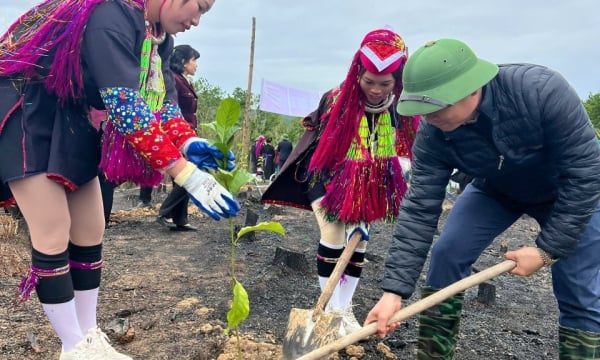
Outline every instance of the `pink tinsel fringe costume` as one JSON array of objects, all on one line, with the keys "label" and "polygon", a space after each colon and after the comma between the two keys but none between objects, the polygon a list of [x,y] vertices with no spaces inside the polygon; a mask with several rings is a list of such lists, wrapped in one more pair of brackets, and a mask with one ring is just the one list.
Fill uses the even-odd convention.
[{"label": "pink tinsel fringe costume", "polygon": [[[89,120],[88,112],[90,107],[107,108],[112,123],[108,127],[110,136],[112,127],[118,126],[120,140],[111,135],[111,143],[104,143],[105,170],[113,172],[112,180],[136,182],[147,186],[158,183],[162,175],[147,165],[162,170],[181,156],[177,146],[195,133],[172,117],[181,117],[177,106],[169,102],[177,100],[173,81],[165,61],[164,72],[165,109],[168,115],[145,110],[146,103],[141,97],[140,71],[143,45],[148,33],[144,15],[144,0],[47,0],[21,16],[0,39],[0,90],[3,94],[0,104],[0,152],[11,155],[0,158],[0,178],[2,185],[0,204],[10,204],[7,181],[43,172],[72,191],[97,176],[100,153],[98,133]],[[131,96],[119,103],[121,109],[114,108],[110,98],[100,96],[101,88],[107,94],[118,87],[130,90]],[[164,42],[152,49],[159,56],[166,59],[172,51],[173,39],[168,34]],[[150,143],[145,137],[164,140],[164,145],[152,151],[143,149]],[[146,115],[142,119],[123,114],[123,109],[141,108]],[[131,128],[122,127],[125,121],[130,122]],[[131,147],[132,143],[139,148],[134,151]],[[129,171],[129,175],[123,176],[123,171]]]}]

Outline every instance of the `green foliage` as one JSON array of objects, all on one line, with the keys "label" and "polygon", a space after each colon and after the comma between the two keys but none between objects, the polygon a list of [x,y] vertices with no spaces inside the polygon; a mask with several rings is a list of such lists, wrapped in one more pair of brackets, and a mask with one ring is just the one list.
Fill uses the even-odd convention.
[{"label": "green foliage", "polygon": [[216,117],[216,121],[211,123],[205,124],[207,123],[200,124],[201,128],[212,130],[216,136],[213,144],[220,149],[223,154],[226,155],[233,144],[235,134],[241,129],[236,124],[240,116],[241,110],[239,102],[231,98],[227,98],[222,101],[217,110]]},{"label": "green foliage", "polygon": [[[216,146],[223,153],[225,158],[219,165],[219,169],[211,173],[219,183],[234,195],[238,194],[243,186],[253,179],[252,175],[238,165],[231,171],[226,170],[227,155],[234,144],[236,133],[241,129],[237,124],[239,120],[241,109],[239,101],[232,98],[226,98],[220,102],[215,115],[215,121],[201,124],[202,128],[211,134],[209,141]],[[247,233],[255,231],[272,231],[284,236],[285,232],[281,224],[274,222],[265,222],[249,227],[243,227],[235,237],[233,219],[229,219],[231,239],[230,271],[232,279],[232,286],[233,300],[227,316],[228,324],[225,334],[234,328],[237,332],[238,327],[249,315],[250,307],[248,295],[242,284],[237,280],[235,272],[236,253],[235,252],[238,240]],[[238,351],[241,355],[240,345],[238,341]]]},{"label": "green foliage", "polygon": [[238,195],[244,185],[253,180],[253,175],[249,173],[244,169],[238,166],[231,171],[226,171],[222,169],[218,169],[217,172],[212,173],[216,180],[229,191],[232,195]]},{"label": "green foliage", "polygon": [[302,118],[293,118],[289,125],[286,133],[289,135],[289,139],[291,142],[296,143],[305,130],[303,126],[302,125]]},{"label": "green foliage", "polygon": [[254,226],[243,227],[238,233],[237,236],[238,239],[250,232],[258,231],[262,230],[271,231],[277,233],[281,235],[285,235],[285,231],[283,227],[280,223],[276,222],[262,222]]},{"label": "green foliage", "polygon": [[228,325],[223,335],[227,335],[229,331],[238,327],[248,316],[250,311],[249,300],[247,292],[243,286],[236,280],[234,280],[233,291],[233,301],[230,309],[227,314]]},{"label": "green foliage", "polygon": [[[250,113],[250,121],[249,136],[251,141],[254,141],[259,135],[263,135],[272,137],[274,147],[281,140],[281,136],[285,133],[289,135],[290,140],[295,144],[304,130],[301,124],[301,118],[293,117],[261,111],[258,107],[260,97],[256,95],[251,96]],[[205,78],[200,78],[193,83],[198,97],[198,107],[197,114],[199,127],[198,132],[200,137],[209,138],[211,134],[217,133],[216,124],[211,125],[212,121],[216,118],[219,106],[223,100],[229,97],[238,101],[240,109],[245,109],[247,91],[238,87],[234,89],[231,95],[227,95],[220,87],[210,84]],[[221,143],[227,145],[229,149],[233,150],[238,160],[241,160],[242,149],[240,136],[238,132],[239,128],[235,128],[236,136],[233,138],[229,137],[229,142],[215,140],[215,143]],[[243,115],[240,110],[240,115],[234,120],[234,117],[228,117],[231,121],[236,121],[237,126],[241,126]]]},{"label": "green foliage", "polygon": [[[218,106],[225,96],[224,91],[220,88],[211,84],[205,78],[201,78],[192,83],[198,96],[198,102],[197,113],[198,123],[201,124],[211,122],[215,117]],[[200,133],[201,137],[206,137],[202,130]]]},{"label": "green foliage", "polygon": [[587,112],[593,125],[597,131],[597,134],[600,130],[600,93],[592,95],[591,93],[588,98],[584,103]]}]

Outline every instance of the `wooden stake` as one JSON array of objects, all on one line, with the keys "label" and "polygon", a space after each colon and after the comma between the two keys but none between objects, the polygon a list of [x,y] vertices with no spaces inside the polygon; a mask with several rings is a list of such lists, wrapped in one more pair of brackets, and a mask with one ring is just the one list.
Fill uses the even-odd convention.
[{"label": "wooden stake", "polygon": [[249,67],[248,84],[246,96],[246,100],[244,112],[244,117],[242,129],[242,146],[241,157],[237,162],[241,161],[241,164],[247,164],[248,154],[250,146],[249,132],[250,122],[250,111],[252,95],[252,86],[253,72],[254,54],[255,40],[256,18],[252,16],[252,28],[251,43],[250,60]]}]

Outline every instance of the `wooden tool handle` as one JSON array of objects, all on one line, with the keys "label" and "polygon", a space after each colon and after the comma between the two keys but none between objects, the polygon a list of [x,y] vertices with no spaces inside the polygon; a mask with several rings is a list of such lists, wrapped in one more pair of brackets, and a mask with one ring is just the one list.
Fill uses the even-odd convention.
[{"label": "wooden tool handle", "polygon": [[[389,321],[388,324],[400,321],[406,319],[431,307],[438,304],[452,296],[473,286],[477,285],[512,269],[517,265],[513,260],[506,260],[500,263],[452,284],[396,312]],[[339,339],[334,342],[310,352],[296,360],[317,360],[356,342],[374,334],[377,332],[377,323],[375,322],[363,327],[359,330]]]},{"label": "wooden tool handle", "polygon": [[314,308],[313,314],[313,318],[322,312],[324,307],[329,300],[346,267],[358,244],[362,239],[362,233],[358,230],[346,245],[346,246],[337,262],[335,267],[326,284]]}]

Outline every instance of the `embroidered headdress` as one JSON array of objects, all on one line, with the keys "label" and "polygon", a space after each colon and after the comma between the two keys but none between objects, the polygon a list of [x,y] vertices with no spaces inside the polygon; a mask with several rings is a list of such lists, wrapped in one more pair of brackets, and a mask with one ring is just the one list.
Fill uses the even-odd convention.
[{"label": "embroidered headdress", "polygon": [[255,143],[255,147],[254,148],[255,154],[254,154],[256,158],[260,157],[264,143],[266,142],[266,138],[262,135],[260,135],[257,139]]}]

